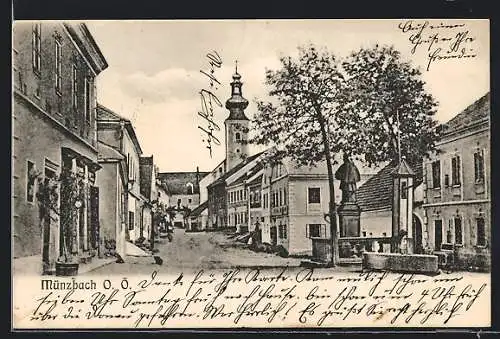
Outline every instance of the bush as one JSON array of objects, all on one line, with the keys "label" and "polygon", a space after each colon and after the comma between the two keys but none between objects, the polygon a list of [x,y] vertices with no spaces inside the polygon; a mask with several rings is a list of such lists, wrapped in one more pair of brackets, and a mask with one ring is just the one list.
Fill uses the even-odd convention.
[{"label": "bush", "polygon": [[280,257],[287,258],[289,255],[289,253],[286,248],[285,249],[282,245],[278,245],[276,248],[276,252]]}]

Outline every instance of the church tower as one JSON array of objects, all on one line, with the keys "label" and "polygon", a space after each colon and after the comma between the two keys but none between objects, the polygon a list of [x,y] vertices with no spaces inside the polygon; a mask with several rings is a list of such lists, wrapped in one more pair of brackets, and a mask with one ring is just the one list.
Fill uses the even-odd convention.
[{"label": "church tower", "polygon": [[249,121],[244,112],[249,103],[242,95],[242,89],[241,75],[239,74],[236,65],[236,70],[231,83],[231,97],[226,102],[226,107],[229,111],[229,115],[225,122],[225,133],[226,155],[226,172],[230,170],[240,163],[244,158],[248,156],[248,146],[245,142],[248,140],[247,135],[248,135]]}]

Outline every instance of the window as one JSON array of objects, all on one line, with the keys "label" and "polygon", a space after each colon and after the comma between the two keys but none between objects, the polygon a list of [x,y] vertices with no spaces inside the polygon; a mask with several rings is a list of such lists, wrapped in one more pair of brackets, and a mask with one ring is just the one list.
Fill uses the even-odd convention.
[{"label": "window", "polygon": [[432,187],[435,188],[440,188],[441,186],[441,180],[440,182],[441,177],[440,162],[438,159],[438,161],[434,161],[432,164]]},{"label": "window", "polygon": [[484,218],[480,217],[478,218],[476,218],[477,244],[479,246],[485,246],[486,244],[485,225],[485,223]]},{"label": "window", "polygon": [[35,172],[35,165],[32,161],[27,161],[27,175],[26,196],[26,200],[29,202],[34,202],[35,190],[35,179],[36,181]]},{"label": "window", "polygon": [[460,156],[454,156],[452,159],[452,185],[459,185],[461,184],[460,173]]},{"label": "window", "polygon": [[406,181],[403,181],[401,184],[401,199],[407,199],[408,193],[408,186]]},{"label": "window", "polygon": [[177,202],[177,206],[179,206],[180,208],[181,203],[181,199],[178,199]]},{"label": "window", "polygon": [[321,237],[321,225],[319,224],[310,224],[309,227],[309,237],[313,238],[317,238]]},{"label": "window", "polygon": [[474,153],[474,157],[475,181],[476,183],[480,183],[484,182],[484,160],[483,151],[479,150]]},{"label": "window", "polygon": [[73,64],[72,67],[72,78],[71,76],[72,81],[72,85],[71,89],[72,95],[72,104],[75,109],[78,107],[78,85],[77,72],[77,68],[76,64]]},{"label": "window", "polygon": [[134,212],[130,211],[129,212],[129,225],[128,229],[131,230],[133,230],[135,226],[134,221]]},{"label": "window", "polygon": [[283,205],[282,200],[282,192],[283,191],[279,190],[279,205],[277,206],[281,206]]},{"label": "window", "polygon": [[279,238],[282,239],[286,239],[287,237],[287,229],[286,225],[279,225]]},{"label": "window", "polygon": [[240,141],[241,140],[241,136],[239,132],[238,131],[235,135],[235,137],[236,141]]},{"label": "window", "polygon": [[91,83],[89,79],[87,78],[85,78],[85,118],[87,122],[90,122],[91,120],[91,113],[92,109],[91,104],[92,103],[91,96]]},{"label": "window", "polygon": [[447,174],[445,174],[444,179],[444,183],[445,187],[449,187],[449,175]]},{"label": "window", "polygon": [[188,200],[188,203],[191,203],[192,201],[192,199],[190,197]]},{"label": "window", "polygon": [[308,203],[311,204],[316,203],[320,203],[320,188],[308,188]]},{"label": "window", "polygon": [[462,225],[462,221],[460,217],[455,217],[454,220],[454,226],[455,244],[463,244],[463,238]]},{"label": "window", "polygon": [[59,38],[55,38],[55,88],[57,93],[61,95],[62,75],[62,47]]},{"label": "window", "polygon": [[32,36],[32,61],[33,69],[36,73],[40,73],[41,61],[41,24],[39,23],[35,23],[34,25],[33,23]]}]

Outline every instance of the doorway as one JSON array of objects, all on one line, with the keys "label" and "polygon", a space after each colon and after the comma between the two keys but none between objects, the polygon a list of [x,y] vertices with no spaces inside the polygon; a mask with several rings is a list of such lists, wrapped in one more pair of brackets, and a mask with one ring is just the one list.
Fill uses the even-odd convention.
[{"label": "doorway", "polygon": [[442,227],[442,220],[435,220],[434,223],[434,239],[435,249],[436,251],[440,251],[441,250],[442,238],[443,240],[442,235],[443,232]]},{"label": "doorway", "polygon": [[[49,273],[51,266],[51,252],[54,253],[56,249],[52,248],[51,250],[51,246],[54,247],[55,243],[51,240],[51,236],[54,236],[51,231],[52,215],[52,206],[47,206],[46,209],[42,227],[42,240],[43,244],[42,251],[42,257],[43,269],[44,273]],[[44,174],[44,183],[45,187],[48,187],[50,180],[54,179],[56,174],[55,171],[45,167]],[[50,194],[48,191],[46,194]]]},{"label": "doorway", "polygon": [[424,252],[422,242],[422,223],[420,219],[417,215],[413,214],[413,219],[412,223],[413,227],[414,249],[414,253],[417,254],[421,254]]}]

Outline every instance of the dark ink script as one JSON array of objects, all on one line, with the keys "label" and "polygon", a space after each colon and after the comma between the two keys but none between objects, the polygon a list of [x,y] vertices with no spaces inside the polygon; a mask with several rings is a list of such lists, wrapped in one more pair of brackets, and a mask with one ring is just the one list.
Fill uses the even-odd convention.
[{"label": "dark ink script", "polygon": [[220,128],[214,119],[214,108],[223,106],[221,102],[218,98],[215,93],[221,85],[220,81],[216,78],[215,70],[222,67],[222,60],[220,56],[215,50],[206,55],[208,62],[208,70],[199,70],[208,79],[209,83],[208,89],[201,89],[199,93],[201,101],[201,111],[197,112],[199,116],[201,116],[206,124],[205,126],[197,126],[202,131],[204,138],[202,141],[206,143],[211,157],[212,157],[212,144],[219,145],[221,144],[219,139],[214,135],[214,131],[220,131]]},{"label": "dark ink script", "polygon": [[157,328],[190,327],[282,327],[423,326],[435,327],[458,326],[489,326],[490,308],[489,274],[454,273],[431,276],[382,272],[348,273],[332,272],[326,269],[286,268],[252,269],[203,270],[164,275],[154,271],[149,276],[100,279],[94,279],[97,289],[43,290],[34,291],[30,299],[30,310],[25,310],[24,323],[34,327],[69,327],[73,324],[78,327],[116,327]]},{"label": "dark ink script", "polygon": [[445,22],[441,22],[437,24],[432,24],[428,21],[407,20],[399,23],[398,28],[403,34],[407,35],[411,48],[411,54],[415,54],[419,50],[424,50],[427,55],[427,59],[426,70],[429,71],[434,63],[450,60],[465,60],[477,57],[477,52],[474,43],[477,39],[465,23],[451,24]]}]

